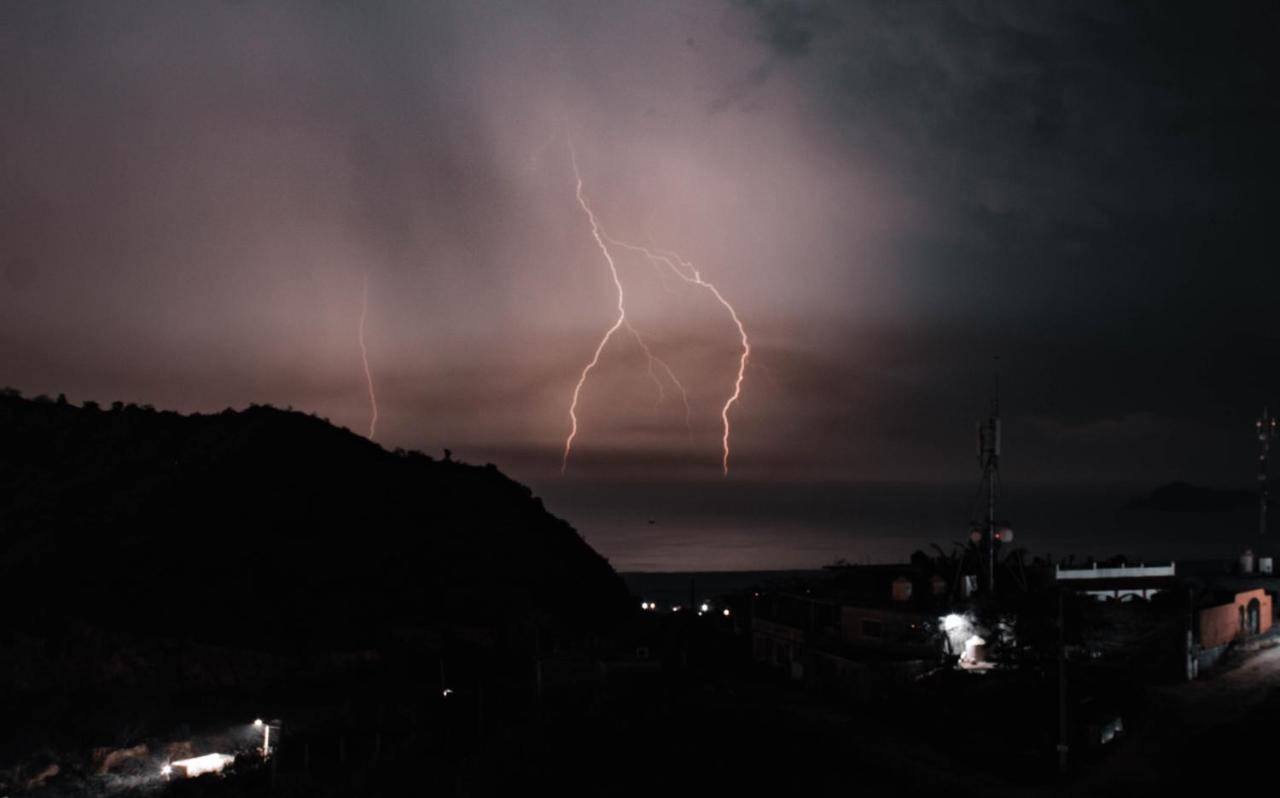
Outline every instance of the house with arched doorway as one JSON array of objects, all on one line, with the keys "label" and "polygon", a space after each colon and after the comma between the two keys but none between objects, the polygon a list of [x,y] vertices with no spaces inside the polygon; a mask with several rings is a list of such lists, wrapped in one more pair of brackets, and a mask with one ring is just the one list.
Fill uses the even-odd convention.
[{"label": "house with arched doorway", "polygon": [[1213,604],[1200,609],[1196,615],[1196,638],[1199,645],[1199,665],[1208,666],[1216,662],[1232,643],[1266,632],[1272,627],[1273,605],[1272,598],[1262,587],[1235,593],[1215,596]]}]

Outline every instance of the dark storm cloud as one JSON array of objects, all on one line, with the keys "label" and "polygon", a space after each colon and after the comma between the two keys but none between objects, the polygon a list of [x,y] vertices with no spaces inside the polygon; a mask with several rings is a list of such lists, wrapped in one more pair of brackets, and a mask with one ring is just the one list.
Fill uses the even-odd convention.
[{"label": "dark storm cloud", "polygon": [[[1273,84],[1278,11],[1266,4],[993,3],[838,4],[754,3],[761,36],[778,55],[797,56],[792,40],[808,42],[802,57],[757,87],[760,95],[801,90],[825,135],[852,151],[875,154],[884,170],[919,203],[920,216],[901,230],[892,263],[912,306],[924,311],[909,336],[942,352],[958,350],[947,329],[962,329],[992,352],[1026,352],[1006,367],[1031,379],[1050,406],[1025,409],[1066,424],[1070,419],[1103,421],[1169,411],[1181,435],[1198,437],[1185,451],[1207,452],[1203,440],[1230,420],[1239,425],[1279,386],[1266,364],[1276,338],[1270,310],[1280,283],[1269,233],[1280,106]],[[1165,470],[1192,469],[1209,478],[1226,463],[1195,464],[1191,454]],[[793,34],[796,19],[819,10],[838,19],[805,24],[801,38]],[[1062,453],[1083,470],[1079,453]],[[743,95],[741,103],[760,103],[760,96]],[[1236,455],[1249,446],[1242,434]]]},{"label": "dark storm cloud", "polygon": [[755,13],[759,18],[758,38],[783,56],[796,56],[808,53],[816,31],[838,24],[839,17],[825,2],[800,2],[796,0],[735,0],[734,5]]}]

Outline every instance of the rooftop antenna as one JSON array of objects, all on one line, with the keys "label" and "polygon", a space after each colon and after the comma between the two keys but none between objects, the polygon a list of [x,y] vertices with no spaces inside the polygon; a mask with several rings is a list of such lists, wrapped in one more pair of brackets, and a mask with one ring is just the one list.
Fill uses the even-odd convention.
[{"label": "rooftop antenna", "polygon": [[1268,481],[1268,461],[1270,442],[1277,434],[1277,419],[1269,413],[1265,406],[1262,415],[1255,423],[1260,447],[1257,479],[1258,483],[1259,503],[1259,530],[1260,536],[1265,536],[1267,529]]}]

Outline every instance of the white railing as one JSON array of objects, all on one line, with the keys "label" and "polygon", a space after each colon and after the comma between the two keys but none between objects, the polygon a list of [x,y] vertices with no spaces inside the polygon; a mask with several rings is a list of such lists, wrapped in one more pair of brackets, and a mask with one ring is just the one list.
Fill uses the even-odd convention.
[{"label": "white railing", "polygon": [[1056,579],[1063,580],[1104,579],[1119,578],[1147,578],[1175,576],[1176,563],[1171,562],[1167,565],[1149,566],[1144,565],[1120,567],[1098,567],[1096,564],[1089,568],[1078,568],[1064,569],[1060,565],[1055,567]]}]

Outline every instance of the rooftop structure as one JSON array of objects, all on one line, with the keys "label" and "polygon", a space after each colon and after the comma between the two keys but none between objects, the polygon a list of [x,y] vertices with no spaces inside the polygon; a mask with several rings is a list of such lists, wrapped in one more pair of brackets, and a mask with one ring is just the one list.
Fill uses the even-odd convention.
[{"label": "rooftop structure", "polygon": [[1099,600],[1123,600],[1135,598],[1149,599],[1156,593],[1173,585],[1176,575],[1176,563],[1171,562],[1167,565],[1100,567],[1096,564],[1088,568],[1064,568],[1060,565],[1055,567],[1055,579],[1066,586],[1072,587]]}]

